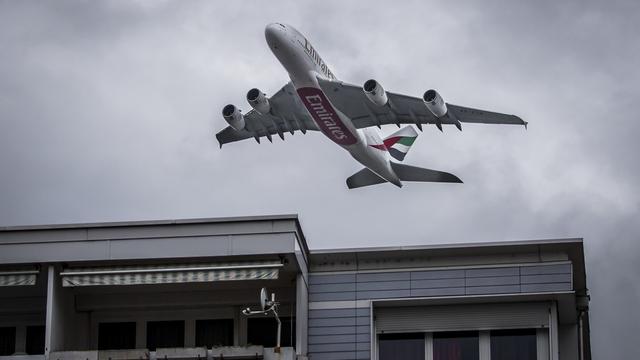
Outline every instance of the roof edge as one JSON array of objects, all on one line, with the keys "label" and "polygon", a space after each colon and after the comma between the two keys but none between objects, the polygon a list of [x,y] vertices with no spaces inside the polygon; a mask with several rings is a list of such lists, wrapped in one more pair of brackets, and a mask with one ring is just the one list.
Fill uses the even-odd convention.
[{"label": "roof edge", "polygon": [[342,248],[332,248],[311,250],[310,254],[314,255],[318,254],[347,253],[384,252],[389,251],[433,250],[442,249],[471,248],[497,247],[516,246],[545,245],[571,244],[572,243],[583,244],[583,238],[575,238],[544,239],[528,240],[496,241],[488,242],[472,242],[450,243],[445,243],[429,245],[388,246],[374,247]]},{"label": "roof edge", "polygon": [[298,214],[277,214],[273,215],[265,215],[245,216],[229,217],[207,218],[174,219],[156,220],[123,221],[105,222],[83,223],[70,223],[35,225],[0,226],[0,232],[18,231],[41,230],[72,229],[89,228],[112,227],[141,226],[170,225],[192,224],[211,223],[234,222],[266,221],[289,220],[295,220],[299,224],[299,219]]}]

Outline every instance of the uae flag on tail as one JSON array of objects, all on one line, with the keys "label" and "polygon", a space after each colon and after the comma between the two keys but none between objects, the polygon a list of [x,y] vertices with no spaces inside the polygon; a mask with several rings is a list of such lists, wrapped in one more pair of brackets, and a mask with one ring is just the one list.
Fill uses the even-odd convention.
[{"label": "uae flag on tail", "polygon": [[387,149],[392,157],[400,161],[403,161],[407,153],[412,145],[416,139],[418,135],[415,129],[411,126],[406,126],[384,139],[384,144]]}]

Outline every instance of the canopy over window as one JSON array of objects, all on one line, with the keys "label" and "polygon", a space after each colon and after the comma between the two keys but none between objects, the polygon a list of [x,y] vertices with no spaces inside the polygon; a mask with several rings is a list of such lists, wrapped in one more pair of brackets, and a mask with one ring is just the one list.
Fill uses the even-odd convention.
[{"label": "canopy over window", "polygon": [[36,277],[39,272],[35,269],[25,269],[19,270],[0,270],[0,286],[15,286],[36,285]]},{"label": "canopy over window", "polygon": [[243,280],[263,280],[278,279],[279,270],[283,265],[276,261],[255,261],[253,262],[217,263],[203,264],[177,264],[134,266],[75,268],[70,268],[61,272],[63,287],[104,285],[134,285],[202,282]]}]

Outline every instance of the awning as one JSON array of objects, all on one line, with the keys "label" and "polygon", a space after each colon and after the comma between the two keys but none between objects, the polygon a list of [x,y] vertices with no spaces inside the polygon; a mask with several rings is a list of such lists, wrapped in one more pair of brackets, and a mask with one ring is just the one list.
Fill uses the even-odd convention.
[{"label": "awning", "polygon": [[204,264],[176,264],[133,266],[77,268],[69,268],[60,273],[64,287],[107,285],[136,285],[181,283],[248,280],[263,280],[278,279],[279,269],[283,266],[281,262],[267,261],[256,261],[254,262],[218,263]]},{"label": "awning", "polygon": [[0,270],[0,286],[15,286],[36,285],[36,278],[39,271],[34,269],[32,270],[26,270]]}]

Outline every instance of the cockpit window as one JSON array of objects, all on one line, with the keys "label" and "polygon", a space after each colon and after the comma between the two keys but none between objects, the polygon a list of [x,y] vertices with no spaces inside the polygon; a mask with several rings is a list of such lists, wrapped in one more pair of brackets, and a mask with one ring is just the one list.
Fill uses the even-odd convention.
[{"label": "cockpit window", "polygon": [[280,23],[276,23],[283,28],[285,28],[285,25],[284,25]]}]

